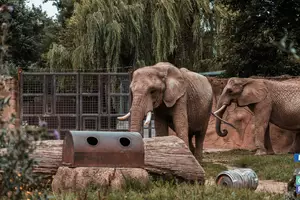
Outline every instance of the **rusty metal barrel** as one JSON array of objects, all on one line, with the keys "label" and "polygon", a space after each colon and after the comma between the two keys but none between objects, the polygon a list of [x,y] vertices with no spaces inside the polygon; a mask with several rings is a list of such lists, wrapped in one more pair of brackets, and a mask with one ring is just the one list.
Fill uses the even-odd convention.
[{"label": "rusty metal barrel", "polygon": [[62,165],[72,167],[115,167],[138,168],[144,168],[144,144],[143,139],[140,133],[136,132],[121,132],[99,131],[70,131],[65,134],[63,145],[62,161]]},{"label": "rusty metal barrel", "polygon": [[255,191],[258,186],[258,179],[257,175],[252,169],[248,168],[238,168],[236,169],[224,171],[218,174],[216,178],[216,184],[218,185],[235,188],[247,188]]}]

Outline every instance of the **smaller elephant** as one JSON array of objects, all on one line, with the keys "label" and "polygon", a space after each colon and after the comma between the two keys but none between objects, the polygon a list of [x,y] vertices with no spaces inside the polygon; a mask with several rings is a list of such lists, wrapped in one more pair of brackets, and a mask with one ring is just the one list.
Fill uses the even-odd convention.
[{"label": "smaller elephant", "polygon": [[[278,81],[262,79],[242,78],[233,77],[229,79],[218,100],[217,105],[217,110],[213,114],[217,117],[216,124],[216,131],[219,136],[223,137],[227,135],[228,131],[225,129],[221,131],[221,120],[227,106],[234,102],[239,106],[247,106],[254,114],[256,155],[274,154],[271,142],[269,130],[269,122],[283,129],[300,132],[300,87],[299,83],[290,81]],[[297,133],[291,148],[289,152],[293,153],[300,152],[300,133]]]},{"label": "smaller elephant", "polygon": [[[212,88],[207,78],[197,73],[188,70],[184,68],[179,69],[170,63],[166,62],[160,62],[152,66],[148,66],[140,68],[134,71],[130,87],[133,98],[130,112],[124,116],[117,119],[124,120],[131,116],[130,131],[136,132],[140,132],[142,125],[142,120],[146,117],[145,125],[148,125],[151,119],[151,112],[154,111],[155,121],[155,130],[157,136],[167,136],[169,126],[177,135],[181,139],[188,145],[190,150],[195,156],[198,161],[202,160],[203,143],[209,121],[212,108],[213,95]],[[193,135],[195,138],[195,148],[192,142]]]}]

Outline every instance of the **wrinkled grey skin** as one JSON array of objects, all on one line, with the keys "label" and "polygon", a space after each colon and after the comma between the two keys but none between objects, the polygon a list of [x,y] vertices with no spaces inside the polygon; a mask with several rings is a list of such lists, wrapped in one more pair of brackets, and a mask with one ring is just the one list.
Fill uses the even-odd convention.
[{"label": "wrinkled grey skin", "polygon": [[[300,87],[299,83],[291,81],[283,81],[281,82],[262,79],[240,78],[233,77],[228,80],[227,84],[223,90],[217,104],[217,109],[221,108],[223,105],[228,106],[233,102],[236,102],[239,107],[248,106],[250,110],[254,113],[255,119],[255,143],[257,150],[255,155],[274,154],[274,153],[271,143],[269,129],[269,122],[270,122],[283,129],[294,131],[300,131]],[[289,152],[291,153],[300,152],[300,134],[297,132],[295,139]],[[221,131],[221,121],[216,118],[216,130],[218,135],[222,137],[227,136],[227,130]],[[226,109],[226,108],[217,114],[221,119]]]},{"label": "wrinkled grey skin", "polygon": [[[130,88],[133,97],[131,109],[131,121],[130,131],[139,132],[141,131],[142,121],[149,111],[153,111],[155,119],[155,130],[157,136],[166,136],[168,133],[168,127],[174,130],[178,137],[184,141],[189,147],[191,151],[195,156],[198,161],[202,160],[203,143],[211,113],[213,97],[212,87],[206,77],[190,71],[184,68],[179,69],[167,62],[160,62],[152,66],[147,66],[134,71]],[[195,135],[195,147],[193,146],[192,139]]]}]

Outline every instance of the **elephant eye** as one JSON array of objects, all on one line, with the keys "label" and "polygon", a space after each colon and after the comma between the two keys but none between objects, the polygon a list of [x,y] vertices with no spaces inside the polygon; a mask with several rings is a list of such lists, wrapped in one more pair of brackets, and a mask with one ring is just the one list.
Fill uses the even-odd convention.
[{"label": "elephant eye", "polygon": [[151,90],[150,93],[153,94],[155,93],[155,90]]},{"label": "elephant eye", "polygon": [[231,89],[227,89],[227,91],[229,94],[233,93],[233,90]]}]

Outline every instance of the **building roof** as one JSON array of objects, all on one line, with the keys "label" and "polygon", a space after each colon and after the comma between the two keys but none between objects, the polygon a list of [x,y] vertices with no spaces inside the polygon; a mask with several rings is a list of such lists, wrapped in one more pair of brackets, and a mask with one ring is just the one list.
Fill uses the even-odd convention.
[{"label": "building roof", "polygon": [[198,73],[206,76],[215,76],[220,75],[226,72],[224,71],[226,70],[222,70],[220,71],[205,72],[202,72]]}]

